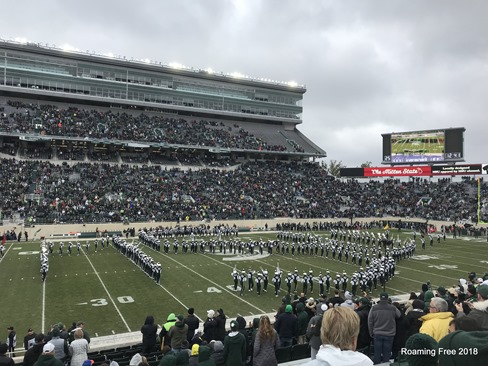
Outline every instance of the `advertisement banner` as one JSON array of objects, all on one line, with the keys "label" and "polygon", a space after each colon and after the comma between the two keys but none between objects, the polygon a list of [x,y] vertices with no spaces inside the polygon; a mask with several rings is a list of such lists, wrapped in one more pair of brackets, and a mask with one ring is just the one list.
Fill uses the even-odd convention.
[{"label": "advertisement banner", "polygon": [[441,166],[432,166],[432,176],[447,175],[472,175],[483,174],[482,168],[482,164],[462,164],[464,165]]},{"label": "advertisement banner", "polygon": [[430,166],[409,166],[405,167],[364,167],[364,177],[380,177],[403,176],[432,176],[432,170]]}]

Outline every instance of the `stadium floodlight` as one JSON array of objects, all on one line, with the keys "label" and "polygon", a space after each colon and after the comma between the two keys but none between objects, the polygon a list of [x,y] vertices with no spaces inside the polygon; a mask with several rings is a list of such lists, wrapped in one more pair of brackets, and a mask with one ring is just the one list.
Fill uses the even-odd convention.
[{"label": "stadium floodlight", "polygon": [[27,44],[28,41],[27,40],[25,37],[16,37],[15,36],[14,41],[22,44]]},{"label": "stadium floodlight", "polygon": [[151,61],[147,58],[143,60],[145,63],[149,64]]},{"label": "stadium floodlight", "polygon": [[182,69],[185,67],[181,64],[176,62],[170,62],[168,65],[173,68],[178,69]]},{"label": "stadium floodlight", "polygon": [[111,52],[107,53],[104,55],[110,58],[114,58],[116,56]]},{"label": "stadium floodlight", "polygon": [[206,70],[208,74],[213,74],[214,72],[212,68],[207,68],[207,70]]},{"label": "stadium floodlight", "polygon": [[61,49],[66,52],[79,52],[80,50],[68,44],[65,44],[61,46]]},{"label": "stadium floodlight", "polygon": [[244,78],[244,75],[240,73],[236,72],[234,72],[229,75],[235,78]]},{"label": "stadium floodlight", "polygon": [[288,84],[288,86],[292,87],[296,87],[299,85],[294,81],[290,81],[286,84]]}]

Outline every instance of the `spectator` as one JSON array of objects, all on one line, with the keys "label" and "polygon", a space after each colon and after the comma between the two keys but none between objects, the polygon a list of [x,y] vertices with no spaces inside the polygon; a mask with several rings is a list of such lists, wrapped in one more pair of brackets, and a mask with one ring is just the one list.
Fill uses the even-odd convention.
[{"label": "spectator", "polygon": [[176,365],[179,366],[189,365],[189,357],[190,357],[188,352],[182,350],[182,352],[179,352],[176,356]]},{"label": "spectator", "polygon": [[242,334],[238,330],[239,327],[237,321],[233,320],[230,324],[230,330],[229,334],[225,337],[224,344],[224,355],[226,366],[242,366],[244,362],[246,362],[247,355],[246,354],[246,340]]},{"label": "spectator", "polygon": [[280,345],[277,332],[271,325],[269,318],[264,314],[260,319],[259,329],[255,340],[253,351],[253,366],[277,366],[277,361],[275,353],[276,350]]},{"label": "spectator", "polygon": [[8,336],[7,334],[7,339],[8,353],[9,351],[12,355],[12,357],[15,357],[14,350],[15,352],[16,342],[17,338],[16,333],[13,326],[11,326],[7,328]]},{"label": "spectator", "polygon": [[368,326],[371,338],[374,340],[374,364],[378,364],[382,362],[388,362],[391,356],[394,337],[396,333],[396,324],[395,320],[401,316],[400,311],[393,305],[389,304],[388,295],[385,291],[380,294],[380,301],[375,305],[371,309],[368,316]]},{"label": "spectator", "polygon": [[488,284],[484,284],[477,287],[477,302],[468,303],[468,307],[472,308],[468,315],[465,315],[462,304],[458,303],[455,305],[458,312],[456,316],[458,317],[467,316],[476,320],[479,325],[480,323],[481,330],[488,330]]},{"label": "spectator", "polygon": [[428,285],[424,283],[425,284],[422,284],[421,288],[422,290],[418,296],[418,300],[419,299],[425,302],[425,295],[428,290],[429,292],[429,288]]},{"label": "spectator", "polygon": [[83,332],[81,329],[77,329],[74,333],[74,340],[69,346],[69,354],[71,355],[70,366],[82,366],[85,360],[89,359],[88,358],[89,345],[87,341],[83,336]]},{"label": "spectator", "polygon": [[7,344],[0,344],[0,366],[15,366],[15,364],[14,360],[10,357],[6,355],[8,348]]},{"label": "spectator", "polygon": [[44,341],[44,334],[41,333],[36,335],[34,345],[25,353],[24,357],[23,362],[22,361],[23,366],[33,366],[34,364],[42,353],[45,342]]},{"label": "spectator", "polygon": [[406,335],[407,339],[414,334],[419,333],[420,328],[422,325],[422,321],[419,319],[426,314],[423,309],[424,309],[424,302],[419,299],[415,299],[412,304],[412,310],[407,314],[405,319],[406,321],[406,330],[407,334]]},{"label": "spectator", "polygon": [[179,314],[175,323],[171,328],[169,332],[169,335],[172,352],[175,354],[179,353],[182,349],[183,343],[187,339],[188,327],[189,326],[184,323],[184,319],[183,315]]},{"label": "spectator", "polygon": [[[200,346],[198,360],[198,365],[201,366],[216,366],[216,365],[214,361],[211,357],[211,351],[210,347],[206,346]],[[226,364],[229,366],[229,363]]]},{"label": "spectator", "polygon": [[370,346],[371,338],[368,327],[368,316],[371,309],[371,303],[369,299],[365,297],[361,297],[361,298],[357,300],[356,305],[357,303],[356,313],[358,314],[360,321],[360,329],[357,341],[357,348],[360,350]]},{"label": "spectator", "polygon": [[435,297],[431,299],[429,307],[430,312],[419,319],[423,322],[420,329],[420,333],[427,334],[434,338],[437,342],[441,340],[444,336],[448,334],[450,321],[453,319],[454,315],[450,312],[447,311],[448,307],[447,301],[441,298]]},{"label": "spectator", "polygon": [[170,346],[171,342],[170,343],[171,340],[169,334],[170,329],[175,325],[176,321],[176,317],[174,313],[170,313],[167,318],[167,321],[163,325],[159,335],[162,343],[161,348],[162,349],[165,345]]},{"label": "spectator", "polygon": [[224,350],[224,346],[222,342],[220,341],[214,341],[210,343],[210,346],[213,350],[210,356],[210,358],[214,361],[216,366],[225,366]]},{"label": "spectator", "polygon": [[198,365],[199,357],[199,351],[200,345],[198,344],[193,344],[193,345],[191,349],[191,353],[189,361],[189,364],[193,366],[197,366]]},{"label": "spectator", "polygon": [[305,344],[306,342],[306,335],[309,318],[308,314],[305,310],[305,306],[303,303],[299,302],[296,306],[297,316],[297,333],[298,337],[297,342],[299,344]]},{"label": "spectator", "polygon": [[56,324],[52,330],[51,334],[52,338],[48,341],[55,346],[55,357],[63,362],[65,362],[67,359],[69,355],[69,349],[68,344],[66,340],[61,338],[59,329]]},{"label": "spectator", "polygon": [[[439,354],[439,366],[484,366],[488,364],[488,331],[474,331],[470,332],[459,330],[445,336],[445,337],[440,340],[439,347],[445,350],[449,350],[449,352],[445,351]],[[460,349],[465,350],[464,354],[460,354]],[[453,351],[455,351],[455,355],[453,356]]]},{"label": "spectator", "polygon": [[195,332],[199,327],[200,320],[194,315],[194,307],[193,309],[192,307],[187,310],[188,314],[186,318],[185,317],[185,322],[188,326],[188,333],[187,338],[188,342],[191,342],[191,340],[195,334]]},{"label": "spectator", "polygon": [[393,302],[393,304],[400,312],[400,317],[396,319],[396,328],[392,351],[392,355],[395,360],[398,360],[398,356],[402,348],[404,348],[407,339],[406,318],[404,313],[398,302]]},{"label": "spectator", "polygon": [[410,296],[405,305],[405,315],[409,315],[408,314],[413,308],[413,301],[417,299],[418,299],[418,297],[415,292],[411,292],[410,295]]},{"label": "spectator", "polygon": [[31,348],[35,343],[35,337],[36,335],[32,328],[29,328],[27,332],[27,334],[24,338],[24,349],[27,350]]},{"label": "spectator", "polygon": [[162,357],[158,365],[159,366],[176,366],[177,364],[177,359],[175,355],[170,353],[171,354],[167,354]]},{"label": "spectator", "polygon": [[142,339],[142,354],[148,354],[156,349],[156,345],[157,332],[158,328],[154,323],[154,318],[152,315],[148,315],[145,320],[144,324],[141,328],[141,332],[143,336]]},{"label": "spectator", "polygon": [[215,336],[216,332],[217,322],[215,319],[215,314],[214,310],[211,309],[207,311],[207,318],[203,326],[203,331],[204,333],[202,338],[208,343],[212,340],[215,340]]},{"label": "spectator", "polygon": [[[406,355],[406,359],[408,363],[408,366],[437,366],[439,357],[437,350],[438,349],[438,345],[435,339],[430,336],[425,334],[421,334],[417,333],[408,338],[405,345]],[[419,352],[420,349],[423,352]]]},{"label": "spectator", "polygon": [[308,362],[303,366],[333,366],[338,365],[365,366],[369,366],[373,364],[371,360],[365,355],[359,352],[355,352],[357,344],[357,337],[359,333],[360,323],[359,316],[351,309],[347,307],[336,307],[328,310],[324,313],[321,328],[321,336],[322,344],[314,360]]},{"label": "spectator", "polygon": [[340,296],[340,292],[339,290],[335,290],[334,293],[334,297],[329,300],[329,308],[332,307],[338,306],[344,302],[346,300]]},{"label": "spectator", "polygon": [[319,349],[322,343],[321,338],[320,340],[322,321],[324,312],[327,311],[328,307],[326,303],[318,303],[316,309],[316,315],[310,319],[309,323],[308,323],[306,335],[309,340],[309,344],[311,348],[311,359],[314,360]]},{"label": "spectator", "polygon": [[449,333],[453,333],[457,330],[472,331],[480,331],[481,329],[481,325],[473,318],[464,316],[462,317],[457,317],[451,320],[449,324]]},{"label": "spectator", "polygon": [[225,337],[226,333],[226,317],[222,308],[221,308],[217,310],[217,315],[215,318],[215,322],[216,322],[214,338],[212,339],[216,340],[223,341]]},{"label": "spectator", "polygon": [[55,352],[55,348],[54,344],[50,343],[46,343],[43,347],[43,351],[36,362],[35,361],[34,366],[62,366],[64,365],[62,361],[56,358],[54,352]]},{"label": "spectator", "polygon": [[279,335],[281,347],[285,347],[293,345],[293,339],[297,332],[297,319],[292,313],[293,310],[291,305],[289,303],[285,308],[285,312],[278,316],[277,320],[275,322],[274,327],[278,334]]}]

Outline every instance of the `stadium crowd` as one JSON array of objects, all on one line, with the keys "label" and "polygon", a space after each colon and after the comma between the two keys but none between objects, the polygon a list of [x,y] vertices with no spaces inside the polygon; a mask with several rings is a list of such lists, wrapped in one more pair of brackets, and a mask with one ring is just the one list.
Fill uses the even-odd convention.
[{"label": "stadium crowd", "polygon": [[[167,221],[190,221],[240,219],[257,219],[281,217],[308,218],[349,218],[394,216],[452,221],[476,219],[477,196],[475,180],[465,179],[461,182],[417,180],[402,182],[392,179],[383,182],[333,179],[319,166],[313,163],[281,162],[246,162],[233,171],[206,169],[194,171],[164,170],[159,166],[116,165],[91,163],[57,164],[47,161],[25,161],[13,159],[0,159],[0,172],[3,183],[0,189],[3,218],[13,218],[16,214],[30,223],[65,223]],[[429,197],[429,203],[423,203],[422,197]]]},{"label": "stadium crowd", "polygon": [[[62,108],[55,105],[29,103],[9,100],[4,108],[6,112],[0,118],[0,132],[28,134],[39,133],[43,135],[97,139],[106,139],[127,141],[154,142],[171,144],[272,151],[287,151],[287,146],[270,144],[262,138],[258,137],[236,124],[229,126],[225,125],[221,122],[202,120],[186,120],[182,118],[165,117],[161,115],[131,114],[127,112],[90,110],[73,107]],[[291,151],[302,150],[300,146],[290,144]]]}]

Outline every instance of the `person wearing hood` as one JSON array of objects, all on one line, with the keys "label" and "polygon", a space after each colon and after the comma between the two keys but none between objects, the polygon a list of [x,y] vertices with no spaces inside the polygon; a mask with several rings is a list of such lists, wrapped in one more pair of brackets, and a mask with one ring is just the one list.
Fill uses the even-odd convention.
[{"label": "person wearing hood", "polygon": [[178,366],[182,365],[181,366],[189,365],[189,357],[190,357],[188,352],[179,352],[176,356],[176,365]]},{"label": "person wearing hood", "polygon": [[309,320],[309,316],[306,310],[305,311],[305,306],[303,303],[299,302],[296,306],[297,316],[297,333],[298,337],[297,342],[299,344],[305,344],[306,342],[306,333]]},{"label": "person wearing hood", "polygon": [[43,351],[36,363],[35,361],[34,366],[63,366],[64,364],[63,362],[55,357],[55,348],[54,344],[50,343],[46,343],[43,347]]},{"label": "person wearing hood", "polygon": [[419,299],[415,299],[412,304],[412,310],[407,314],[405,318],[406,322],[406,329],[407,333],[406,335],[407,339],[414,334],[419,333],[420,328],[422,325],[422,321],[419,319],[426,314],[423,309],[424,309],[424,302]]},{"label": "person wearing hood", "polygon": [[217,309],[217,315],[215,318],[216,323],[214,340],[218,340],[223,341],[225,337],[226,333],[226,317],[222,308]]},{"label": "person wearing hood", "polygon": [[184,319],[183,315],[179,314],[176,321],[174,326],[170,329],[169,333],[170,343],[172,351],[176,354],[181,351],[184,342],[187,338],[188,329],[188,325],[184,323]]},{"label": "person wearing hood", "polygon": [[277,366],[277,361],[275,352],[280,345],[278,335],[275,329],[272,327],[268,316],[264,315],[260,319],[259,331],[257,333],[253,350],[253,366]]},{"label": "person wearing hood", "polygon": [[227,366],[241,366],[245,363],[247,358],[246,351],[246,340],[243,334],[238,331],[239,327],[237,321],[233,320],[230,324],[230,328],[231,330],[224,340],[224,358]]},{"label": "person wearing hood", "polygon": [[206,346],[200,346],[199,351],[198,362],[198,366],[216,366],[216,365],[214,361],[210,356],[211,356],[211,351],[210,347]]},{"label": "person wearing hood", "polygon": [[323,314],[328,308],[327,304],[323,303],[318,303],[316,307],[316,315],[310,319],[309,324],[308,322],[307,328],[306,335],[309,340],[309,344],[311,348],[311,359],[314,360],[322,342],[321,343],[320,334],[321,329]]},{"label": "person wearing hood", "polygon": [[425,301],[425,295],[426,293],[429,289],[428,285],[424,283],[421,287],[422,291],[420,293],[417,298],[423,301]]},{"label": "person wearing hood", "polygon": [[351,309],[347,307],[336,307],[325,311],[322,321],[321,330],[321,336],[322,344],[316,356],[316,358],[304,364],[304,366],[371,366],[373,363],[370,358],[360,352],[356,352],[357,341],[357,337],[359,333],[360,323],[359,316]]},{"label": "person wearing hood", "polygon": [[192,349],[191,347],[191,352],[189,360],[189,365],[193,366],[197,366],[198,365],[199,357],[199,353],[200,345],[198,344],[193,344]]},{"label": "person wearing hood", "polygon": [[170,341],[169,332],[171,328],[175,325],[176,321],[176,317],[174,313],[170,313],[167,318],[167,320],[165,324],[163,324],[162,328],[159,335],[162,343],[161,346],[161,350],[166,345],[170,346]]},{"label": "person wearing hood", "polygon": [[222,342],[220,341],[210,342],[210,346],[213,347],[213,351],[210,356],[210,358],[214,360],[216,366],[225,366],[224,350],[224,346]]},{"label": "person wearing hood", "polygon": [[465,316],[475,319],[479,324],[482,330],[488,331],[488,285],[484,284],[477,287],[477,302],[467,303],[471,310],[468,315],[465,315],[462,304],[456,304],[456,308],[458,312],[456,317],[460,317]]},{"label": "person wearing hood", "polygon": [[423,322],[419,332],[424,334],[428,334],[438,342],[449,332],[449,323],[455,317],[452,313],[448,311],[448,306],[447,301],[441,298],[435,297],[431,299],[429,307],[430,313],[423,316],[419,318]]},{"label": "person wearing hood", "polygon": [[152,315],[148,315],[145,320],[144,324],[141,328],[141,332],[143,336],[142,339],[142,354],[148,354],[155,350],[158,326],[154,322],[154,318]]}]

